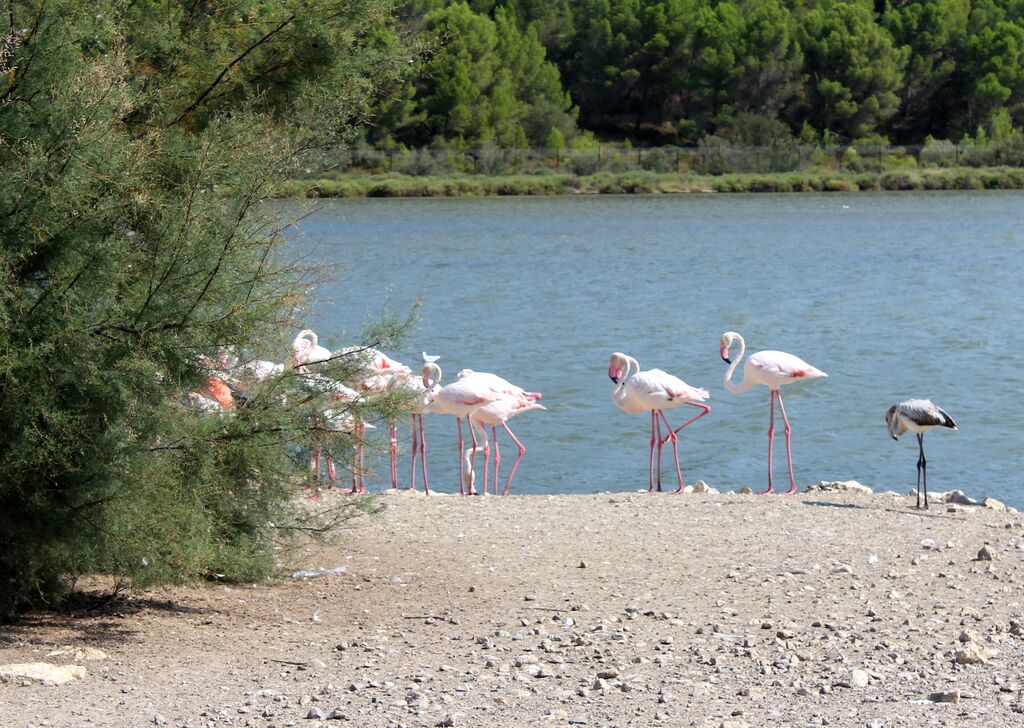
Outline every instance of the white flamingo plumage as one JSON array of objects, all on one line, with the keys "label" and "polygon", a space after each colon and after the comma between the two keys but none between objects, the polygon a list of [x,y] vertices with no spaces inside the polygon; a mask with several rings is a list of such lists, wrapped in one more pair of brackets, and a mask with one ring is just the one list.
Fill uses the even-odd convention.
[{"label": "white flamingo plumage", "polygon": [[[476,377],[504,391],[499,398],[474,410],[469,417],[470,423],[480,436],[483,443],[484,457],[484,493],[487,493],[488,477],[488,458],[490,454],[490,445],[486,432],[486,426],[491,426],[493,445],[494,495],[498,493],[500,454],[496,427],[502,426],[518,447],[519,452],[510,472],[502,494],[507,495],[517,468],[526,452],[526,448],[508,426],[507,420],[530,410],[542,410],[547,409],[536,401],[541,398],[541,394],[536,392],[528,392],[495,375],[467,370],[462,370],[459,378]],[[479,447],[476,443],[466,454],[467,466],[466,476],[472,489],[474,477],[474,456]]]},{"label": "white flamingo plumage", "polygon": [[[389,392],[403,392],[408,395],[407,404],[411,419],[411,473],[409,490],[415,491],[417,453],[422,449],[421,464],[425,494],[429,496],[429,483],[426,468],[425,452],[426,446],[422,420],[425,409],[433,400],[440,388],[438,382],[431,382],[429,389],[422,376],[416,378],[410,374],[403,374],[392,377],[389,383]],[[428,355],[424,352],[422,356],[424,363],[435,362],[441,357]]]},{"label": "white flamingo plumage", "polygon": [[301,369],[305,365],[329,361],[333,355],[331,351],[318,344],[318,337],[315,331],[308,329],[304,329],[293,339],[293,357],[296,369]]},{"label": "white flamingo plumage", "polygon": [[[459,486],[460,494],[465,495],[465,484],[466,475],[463,460],[464,441],[462,431],[462,417],[468,418],[473,411],[500,398],[504,392],[495,390],[485,378],[467,376],[452,383],[438,388],[433,398],[423,409],[423,413],[445,414],[457,417],[458,430]],[[442,371],[436,362],[426,362],[422,370],[422,382],[425,390],[431,390],[442,381]],[[471,425],[470,429],[474,449],[477,445],[475,433]],[[423,448],[425,453],[425,441],[422,441]],[[474,494],[471,485],[470,494]]]},{"label": "white flamingo plumage", "polygon": [[[764,494],[773,493],[772,464],[774,429],[774,403],[777,398],[783,419],[786,441],[787,457],[791,487],[787,494],[791,495],[797,492],[791,456],[791,427],[784,407],[780,389],[782,385],[809,379],[821,378],[829,375],[794,355],[779,351],[767,350],[754,353],[744,363],[744,378],[742,384],[736,385],[731,381],[732,375],[745,354],[745,342],[742,336],[735,332],[729,331],[722,334],[720,341],[720,355],[725,362],[730,364],[724,378],[724,385],[730,392],[741,393],[759,384],[767,386],[770,391],[770,423],[768,433],[768,487]],[[739,342],[739,353],[734,362],[730,357],[730,347],[735,341]]]},{"label": "white flamingo plumage", "polygon": [[[612,401],[627,414],[651,413],[651,434],[649,460],[649,492],[655,491],[654,460],[655,448],[657,444],[657,491],[661,492],[661,455],[664,444],[671,440],[679,485],[677,492],[681,492],[684,487],[678,455],[678,433],[693,422],[709,413],[712,408],[703,403],[709,396],[707,390],[690,386],[680,379],[659,369],[640,371],[640,365],[634,357],[616,351],[610,356],[608,376],[617,385],[612,393]],[[663,411],[685,404],[696,407],[703,410],[678,428],[672,429]],[[668,432],[664,439],[660,433],[660,421],[664,422]]]},{"label": "white flamingo plumage", "polygon": [[923,437],[924,433],[937,427],[956,430],[957,426],[950,416],[942,409],[929,400],[912,399],[902,402],[889,408],[885,416],[889,433],[894,440],[909,430],[916,434],[919,446],[919,458],[917,464],[917,508],[921,508],[921,499],[922,481],[924,493],[924,509],[928,509],[926,462],[923,447]]},{"label": "white flamingo plumage", "polygon": [[[316,473],[317,482],[320,478],[321,457],[325,456],[329,489],[336,483],[336,469],[331,446],[328,438],[321,436],[333,432],[347,432],[355,435],[356,445],[353,453],[352,476],[352,494],[366,494],[363,443],[365,430],[372,426],[365,423],[349,414],[346,407],[339,409],[328,407],[312,418],[312,427],[318,434],[316,447],[309,457],[309,468]],[[360,393],[337,381],[316,373],[300,374],[302,385],[316,396],[326,395],[330,402],[340,404],[357,402],[360,398]]]},{"label": "white flamingo plumage", "polygon": [[[355,354],[366,358],[366,371],[357,383],[358,389],[376,393],[392,392],[406,385],[407,381],[413,377],[411,368],[391,358],[379,350],[369,347],[350,347],[341,352],[345,354]],[[398,489],[398,476],[397,461],[398,455],[397,432],[397,423],[392,420],[389,424],[389,460],[392,490]]]}]

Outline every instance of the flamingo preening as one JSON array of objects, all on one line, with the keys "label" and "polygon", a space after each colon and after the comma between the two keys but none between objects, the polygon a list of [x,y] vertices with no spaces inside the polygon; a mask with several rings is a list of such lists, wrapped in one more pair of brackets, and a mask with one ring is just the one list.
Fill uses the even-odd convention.
[{"label": "flamingo preening", "polygon": [[[442,371],[435,361],[425,362],[422,371],[422,383],[425,390],[435,391],[433,399],[423,407],[423,413],[446,414],[457,417],[458,433],[459,483],[460,494],[465,495],[466,470],[463,460],[464,441],[462,431],[462,418],[468,418],[471,413],[483,405],[493,402],[501,397],[502,392],[495,390],[485,377],[465,377],[435,390],[435,386],[440,384],[442,377]],[[474,450],[477,446],[476,435],[471,424],[470,430]],[[420,455],[425,457],[425,440],[421,440],[424,452]],[[468,493],[475,494],[472,483]]]},{"label": "flamingo preening", "polygon": [[[797,493],[791,454],[791,428],[784,407],[780,389],[783,384],[828,376],[827,374],[794,355],[784,352],[767,350],[754,353],[744,363],[744,378],[741,385],[732,384],[731,377],[745,353],[745,342],[740,334],[730,331],[722,334],[720,341],[720,357],[730,365],[724,377],[724,385],[730,392],[741,393],[760,383],[769,388],[771,405],[768,435],[768,487],[764,494],[773,493],[772,460],[774,429],[774,405],[777,397],[784,424],[788,464],[791,487],[787,494]],[[739,341],[739,353],[735,361],[730,359],[729,350],[734,341]]]},{"label": "flamingo preening", "polygon": [[[508,495],[513,477],[526,451],[525,447],[508,426],[507,420],[527,411],[546,408],[536,401],[542,397],[540,393],[526,392],[498,377],[494,377],[507,385],[499,398],[474,410],[469,416],[470,424],[478,433],[483,444],[484,456],[484,483],[483,492],[487,493],[488,477],[488,459],[490,452],[490,444],[487,437],[486,427],[491,426],[493,445],[493,493],[498,494],[500,455],[497,432],[497,426],[502,426],[518,447],[518,454],[509,474],[502,495]],[[475,451],[480,448],[475,444],[466,454],[466,476],[472,491],[475,476],[474,469]],[[459,377],[474,376],[495,376],[463,370]],[[520,391],[516,393],[509,393],[509,388]]]},{"label": "flamingo preening", "polygon": [[[640,371],[640,366],[636,358],[617,352],[610,356],[608,376],[617,385],[612,393],[612,401],[627,414],[651,413],[651,432],[649,462],[649,492],[655,491],[654,460],[655,445],[657,448],[657,491],[661,492],[661,457],[664,444],[671,440],[679,485],[677,492],[681,492],[684,487],[678,456],[678,433],[693,422],[709,413],[712,408],[702,403],[710,396],[706,390],[690,386],[680,379],[659,369]],[[663,411],[684,404],[696,407],[703,410],[676,429],[672,429]],[[667,435],[662,439],[660,429],[662,420],[667,428]]]},{"label": "flamingo preening", "polygon": [[909,429],[916,434],[919,446],[919,458],[917,462],[917,508],[921,509],[921,493],[923,484],[924,498],[924,509],[928,509],[926,462],[923,446],[923,434],[929,430],[939,427],[956,430],[956,424],[946,412],[929,400],[912,399],[902,402],[889,408],[885,417],[890,436],[895,440]]},{"label": "flamingo preening", "polygon": [[[367,358],[366,369],[364,375],[357,384],[361,390],[377,393],[392,392],[403,387],[411,377],[412,371],[409,367],[393,359],[376,349],[351,347],[341,352],[347,354],[357,354]],[[392,490],[398,489],[398,474],[397,463],[398,455],[397,432],[397,422],[393,420],[389,422],[389,461]]]}]

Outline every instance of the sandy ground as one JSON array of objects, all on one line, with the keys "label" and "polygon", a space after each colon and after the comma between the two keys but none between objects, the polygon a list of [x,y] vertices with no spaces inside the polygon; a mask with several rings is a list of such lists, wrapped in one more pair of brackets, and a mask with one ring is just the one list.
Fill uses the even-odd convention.
[{"label": "sandy ground", "polygon": [[[1024,609],[1022,605],[1024,521],[1018,513],[937,505],[917,513],[906,496],[815,492],[794,496],[604,494],[585,496],[482,498],[389,496],[385,517],[360,520],[337,545],[307,552],[295,567],[346,567],[341,574],[247,586],[216,585],[139,593],[102,610],[68,616],[36,615],[0,633],[0,664],[42,661],[85,666],[86,677],[58,687],[20,679],[0,682],[0,726],[19,726],[535,726],[1017,726],[1024,725]],[[88,660],[75,649],[100,649],[107,659]]]}]

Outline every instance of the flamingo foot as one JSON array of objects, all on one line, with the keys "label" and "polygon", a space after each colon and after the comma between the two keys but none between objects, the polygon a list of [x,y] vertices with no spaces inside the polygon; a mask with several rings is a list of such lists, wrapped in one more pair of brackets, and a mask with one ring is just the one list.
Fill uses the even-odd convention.
[{"label": "flamingo foot", "polygon": [[755,494],[760,495],[773,495],[774,493],[772,486],[769,486],[767,490],[758,492]]},{"label": "flamingo foot", "polygon": [[784,493],[783,495],[794,495],[798,493],[798,488],[794,485],[792,485],[790,490]]}]

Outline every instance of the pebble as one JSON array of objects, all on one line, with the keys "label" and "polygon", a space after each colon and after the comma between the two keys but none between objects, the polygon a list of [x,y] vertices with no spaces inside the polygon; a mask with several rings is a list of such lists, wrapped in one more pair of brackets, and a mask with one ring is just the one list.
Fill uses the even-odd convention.
[{"label": "pebble", "polygon": [[935,703],[950,703],[957,704],[961,702],[961,694],[959,690],[954,691],[942,691],[929,694],[928,700]]},{"label": "pebble", "polygon": [[955,652],[955,661],[959,664],[973,664],[986,663],[988,660],[988,654],[984,647],[975,642],[967,642],[961,650]]},{"label": "pebble", "polygon": [[315,706],[311,706],[308,711],[305,717],[307,719],[311,719],[322,720],[326,719],[325,713],[319,707]]},{"label": "pebble", "polygon": [[978,551],[977,555],[976,560],[981,561],[991,561],[995,560],[995,556],[993,552],[987,543]]}]

